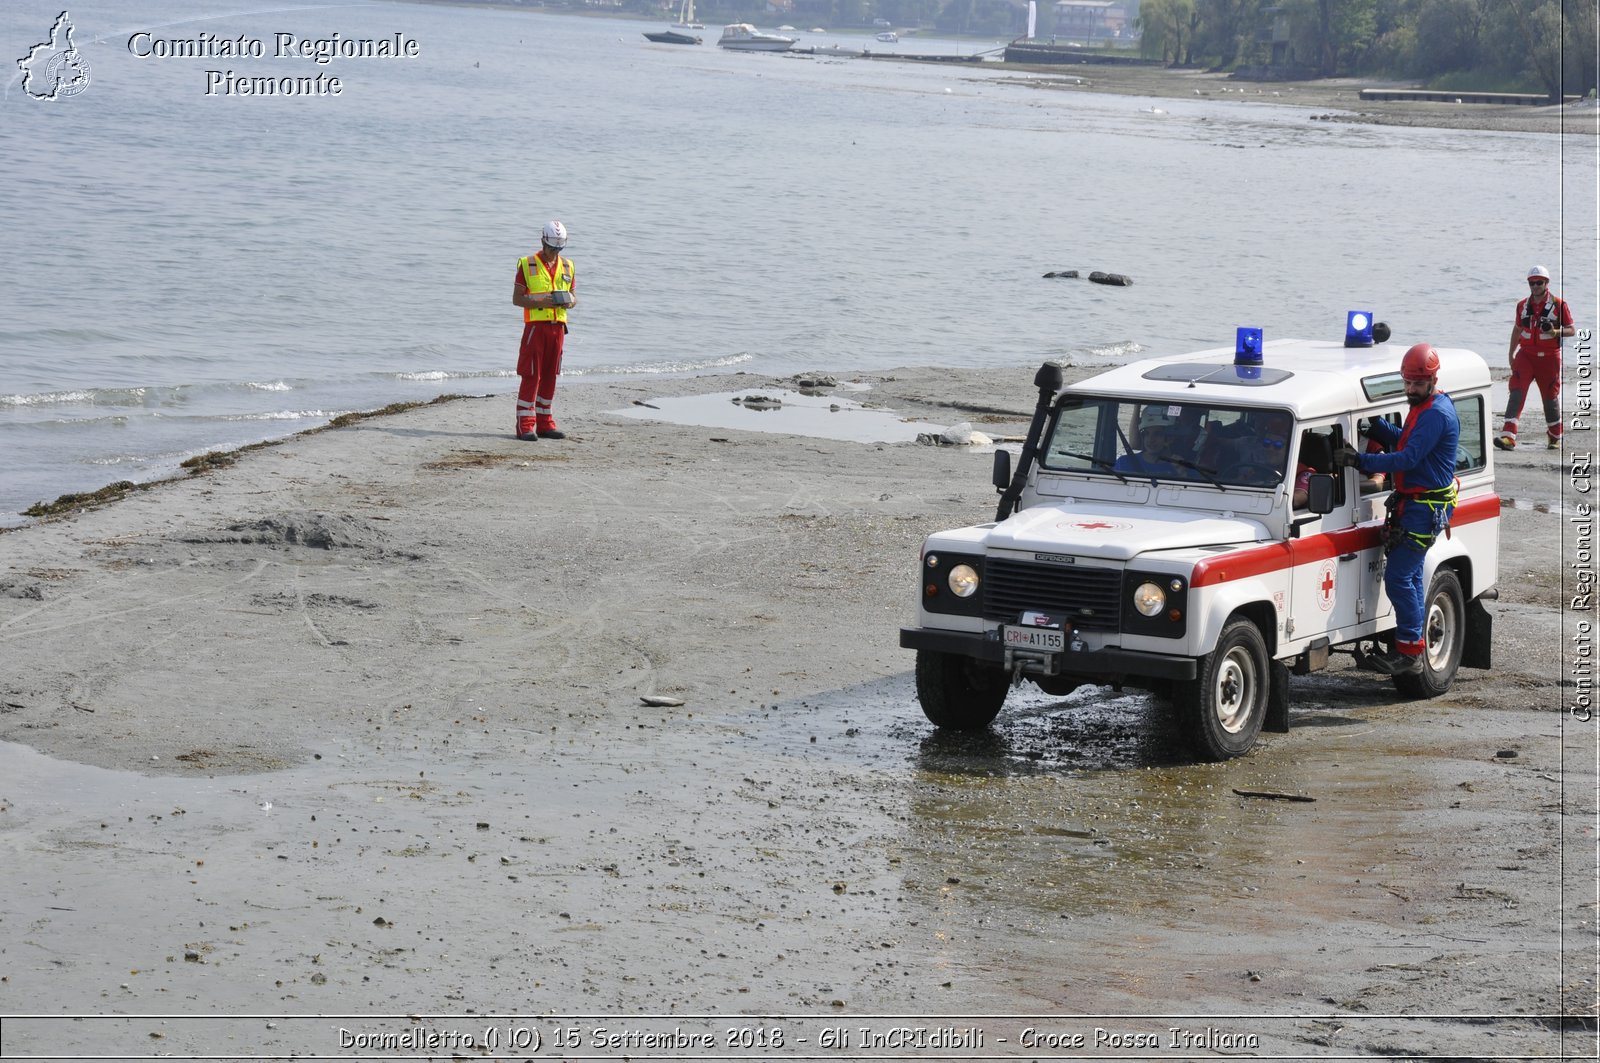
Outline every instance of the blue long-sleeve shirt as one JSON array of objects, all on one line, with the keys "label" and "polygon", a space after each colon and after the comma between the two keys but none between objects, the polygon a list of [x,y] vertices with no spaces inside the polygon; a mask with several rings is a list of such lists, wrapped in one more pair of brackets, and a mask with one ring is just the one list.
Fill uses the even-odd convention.
[{"label": "blue long-sleeve shirt", "polygon": [[1363,453],[1358,457],[1361,472],[1395,473],[1395,488],[1405,492],[1445,487],[1454,481],[1460,424],[1453,402],[1448,395],[1437,392],[1429,401],[1409,410],[1404,428],[1398,428],[1387,420],[1373,419],[1368,426],[1368,436],[1391,448],[1405,437],[1404,447],[1387,453]]}]

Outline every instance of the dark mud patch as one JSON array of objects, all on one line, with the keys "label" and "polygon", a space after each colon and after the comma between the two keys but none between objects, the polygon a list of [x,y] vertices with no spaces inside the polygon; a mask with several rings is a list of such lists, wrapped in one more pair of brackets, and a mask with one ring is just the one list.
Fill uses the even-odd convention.
[{"label": "dark mud patch", "polygon": [[570,461],[570,455],[563,451],[537,450],[531,447],[523,450],[500,452],[470,451],[454,451],[434,461],[423,463],[421,467],[427,470],[449,472],[488,468],[505,465],[523,465],[532,462]]},{"label": "dark mud patch", "polygon": [[44,598],[42,587],[39,583],[33,580],[13,577],[0,579],[0,597],[33,600],[38,601]]},{"label": "dark mud patch", "polygon": [[292,511],[248,521],[234,522],[217,531],[192,533],[177,537],[177,541],[189,544],[223,544],[262,545],[272,547],[301,547],[324,550],[351,550],[416,559],[417,555],[389,549],[386,535],[365,518],[317,511]]},{"label": "dark mud patch", "polygon": [[285,592],[270,594],[259,594],[252,597],[252,603],[259,606],[281,610],[295,609],[301,606],[340,609],[374,610],[380,608],[378,603],[345,596],[320,593],[297,595]]}]

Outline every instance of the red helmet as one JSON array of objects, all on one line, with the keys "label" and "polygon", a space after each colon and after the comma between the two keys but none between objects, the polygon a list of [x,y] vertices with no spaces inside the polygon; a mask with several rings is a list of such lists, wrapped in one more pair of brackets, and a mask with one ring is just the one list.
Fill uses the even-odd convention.
[{"label": "red helmet", "polygon": [[1401,364],[1401,376],[1407,380],[1437,380],[1440,364],[1440,359],[1438,353],[1433,346],[1427,343],[1419,343],[1414,345],[1405,352]]}]

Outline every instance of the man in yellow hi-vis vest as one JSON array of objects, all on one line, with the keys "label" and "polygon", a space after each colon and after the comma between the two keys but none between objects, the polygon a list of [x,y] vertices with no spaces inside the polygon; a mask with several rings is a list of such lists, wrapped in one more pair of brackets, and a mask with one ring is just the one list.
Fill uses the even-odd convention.
[{"label": "man in yellow hi-vis vest", "polygon": [[524,310],[525,324],[519,351],[518,370],[520,380],[515,431],[518,440],[561,439],[566,435],[558,429],[552,410],[567,326],[567,311],[576,304],[573,264],[559,253],[567,244],[567,228],[559,221],[553,220],[544,225],[540,252],[519,260],[512,303]]}]

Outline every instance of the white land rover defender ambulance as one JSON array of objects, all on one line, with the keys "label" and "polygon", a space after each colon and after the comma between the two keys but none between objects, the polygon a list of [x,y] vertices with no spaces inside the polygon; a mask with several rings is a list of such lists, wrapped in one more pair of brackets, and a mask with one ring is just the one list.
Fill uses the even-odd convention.
[{"label": "white land rover defender ambulance", "polygon": [[[1173,701],[1196,756],[1217,761],[1249,752],[1262,729],[1288,731],[1288,677],[1324,668],[1333,652],[1351,653],[1359,665],[1386,643],[1396,621],[1384,587],[1386,504],[1393,493],[1385,479],[1332,464],[1336,447],[1370,445],[1360,431],[1374,417],[1402,423],[1407,409],[1399,363],[1407,345],[1384,343],[1389,329],[1354,311],[1344,343],[1289,339],[1262,344],[1259,329],[1240,329],[1237,346],[1130,364],[1063,388],[1061,368],[1047,363],[1035,376],[1040,398],[1014,473],[1008,451],[997,453],[993,480],[1002,494],[995,522],[932,534],[922,549],[916,626],[901,628],[901,647],[916,650],[916,691],[926,717],[944,729],[983,729],[997,716],[1010,686],[1025,679],[1058,696],[1086,684],[1147,688]],[[1459,666],[1489,668],[1492,619],[1482,602],[1496,597],[1499,510],[1492,468],[1490,376],[1485,361],[1470,350],[1444,349],[1437,386],[1454,400],[1462,424],[1456,461],[1459,497],[1450,528],[1427,552],[1423,669],[1393,680],[1402,696],[1427,699],[1449,690]]]}]

